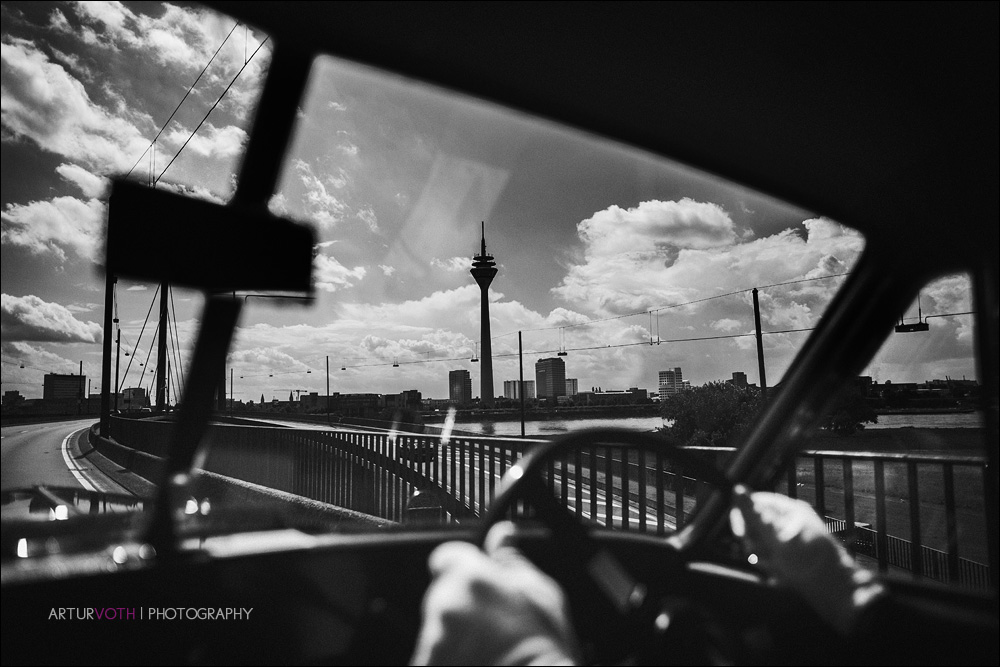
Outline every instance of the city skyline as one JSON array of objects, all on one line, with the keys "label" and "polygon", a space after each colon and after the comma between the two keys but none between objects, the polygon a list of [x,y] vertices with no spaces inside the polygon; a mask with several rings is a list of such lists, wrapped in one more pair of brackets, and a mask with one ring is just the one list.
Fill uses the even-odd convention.
[{"label": "city skyline", "polygon": [[[653,156],[330,58],[318,61],[272,210],[316,228],[314,303],[285,305],[249,295],[226,370],[232,370],[234,396],[243,401],[304,390],[325,392],[324,366],[329,360],[331,391],[363,392],[375,387],[404,386],[431,396],[448,395],[447,370],[463,364],[478,385],[481,370],[472,359],[482,352],[479,289],[467,271],[479,245],[482,220],[503,279],[487,290],[495,380],[518,377],[518,332],[523,332],[524,366],[565,351],[581,386],[655,387],[658,370],[681,365],[694,385],[725,377],[739,367],[757,381],[750,288],[760,287],[763,327],[764,339],[768,384],[777,384],[863,247],[861,236],[825,217]],[[222,202],[229,196],[269,52],[265,37],[205,10],[181,5],[4,3],[3,14],[2,324],[3,388],[40,397],[43,372],[74,372],[82,360],[87,377],[100,378],[103,301],[103,233],[109,178],[135,168],[131,178],[146,182],[153,173],[160,187]],[[933,319],[929,332],[894,338],[867,374],[900,380],[974,374],[970,318]],[[124,348],[135,362],[121,385],[149,387],[135,376],[154,346],[145,319],[157,286],[121,280],[117,290]],[[196,291],[171,290],[177,357],[188,360],[203,298]],[[922,292],[924,314],[970,311],[967,279],[945,277]],[[221,43],[218,56],[167,127],[161,127]],[[235,76],[235,83],[210,116],[204,115]],[[908,351],[917,346],[929,353],[916,365]]]}]

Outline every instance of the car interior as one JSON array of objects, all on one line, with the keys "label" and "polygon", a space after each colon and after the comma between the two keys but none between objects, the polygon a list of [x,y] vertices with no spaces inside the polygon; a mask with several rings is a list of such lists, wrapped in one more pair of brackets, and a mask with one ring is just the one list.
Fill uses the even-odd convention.
[{"label": "car interior", "polygon": [[[490,525],[520,517],[518,543],[530,559],[565,587],[586,663],[602,664],[996,664],[998,652],[998,253],[998,20],[996,3],[557,3],[207,2],[208,7],[262,30],[272,40],[272,57],[231,201],[219,205],[117,180],[111,194],[106,269],[120,275],[192,287],[207,294],[200,331],[157,502],[141,524],[92,516],[91,537],[103,530],[125,530],[128,553],[151,544],[158,555],[128,567],[106,568],[104,552],[50,562],[3,580],[4,661],[13,664],[407,664],[420,628],[422,599],[430,582],[427,555],[443,541],[461,539],[481,545]],[[327,55],[494,104],[697,168],[847,224],[864,235],[865,249],[783,377],[782,384],[731,456],[713,460],[635,432],[602,430],[573,433],[526,449],[516,475],[506,475],[480,516],[414,530],[295,531],[279,519],[187,547],[203,537],[178,532],[176,518],[190,474],[206,460],[198,446],[212,418],[217,382],[240,312],[240,302],[211,296],[238,290],[308,294],[312,289],[313,233],[267,209],[281,177],[314,60]],[[771,585],[728,529],[732,489],[777,490],[840,390],[863,372],[928,282],[955,273],[970,277],[983,442],[989,585],[975,590],[909,577],[887,577],[891,594],[941,619],[937,632],[914,644],[875,627],[861,644],[839,637],[795,592]],[[601,528],[553,499],[551,460],[574,461],[599,446],[651,451],[700,481],[697,511],[666,534]],[[250,621],[238,623],[180,620],[155,624],[52,624],[43,613],[51,607],[253,608]],[[116,225],[141,213],[151,226],[170,219],[179,262],[134,253],[135,235],[115,234]],[[27,632],[53,640],[13,646],[9,638]],[[673,619],[667,628],[655,620],[666,608]],[[639,587],[642,601],[620,603]],[[603,571],[587,567],[600,554]]]}]

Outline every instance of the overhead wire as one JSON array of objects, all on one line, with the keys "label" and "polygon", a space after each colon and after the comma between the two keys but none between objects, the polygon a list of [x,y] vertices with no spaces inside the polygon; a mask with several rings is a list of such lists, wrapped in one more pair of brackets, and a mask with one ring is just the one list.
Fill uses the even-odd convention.
[{"label": "overhead wire", "polygon": [[[133,348],[134,351],[138,352],[138,346],[141,342],[143,334],[148,323],[151,312],[160,288],[158,284],[155,291],[148,311],[135,346]],[[125,373],[122,379],[122,386],[126,385],[129,372],[131,368],[132,362],[135,357],[134,353],[130,358],[126,368]],[[140,386],[143,384],[140,380]]]},{"label": "overhead wire", "polygon": [[[609,321],[613,321],[653,313],[658,313],[663,310],[672,309],[745,293],[757,289],[764,289],[798,283],[814,281],[846,276],[849,272],[840,273],[781,282],[755,287],[750,287],[675,304],[671,304],[625,314],[592,319],[581,322],[519,330],[523,333],[530,332],[545,331],[583,326]],[[494,336],[490,340],[495,340],[517,333],[517,331],[512,331]]]},{"label": "overhead wire", "polygon": [[178,370],[180,375],[179,380],[183,386],[185,379],[185,374],[182,361],[180,354],[180,341],[177,329],[177,316],[173,298],[173,290],[171,286],[170,293],[169,291],[171,307],[173,314],[173,322],[176,345],[177,345],[178,366],[179,366]]},{"label": "overhead wire", "polygon": [[196,78],[168,118],[163,124],[150,144],[126,175],[126,177],[131,174],[142,159],[151,148],[155,150],[154,145],[189,95],[213,62],[230,37],[238,26],[240,22],[236,22],[230,31],[202,70]]},{"label": "overhead wire", "polygon": [[265,37],[237,73],[229,84],[182,145],[154,181],[154,185],[160,181],[165,173],[175,161],[181,153],[222,100],[254,57],[267,42],[270,37]]}]

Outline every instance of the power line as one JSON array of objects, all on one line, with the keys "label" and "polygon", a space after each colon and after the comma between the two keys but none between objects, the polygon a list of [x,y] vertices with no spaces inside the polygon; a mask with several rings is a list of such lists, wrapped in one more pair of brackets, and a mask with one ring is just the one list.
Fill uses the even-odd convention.
[{"label": "power line", "polygon": [[[558,351],[575,352],[601,350],[643,346],[651,346],[648,341],[635,342],[570,348],[525,351],[520,355],[525,356],[557,353]],[[467,357],[457,357],[411,360],[407,361],[381,362],[353,365],[344,367],[348,369],[409,365],[453,361],[466,361]],[[664,344],[740,338],[756,336],[754,332],[749,333],[670,339],[663,339],[653,345]],[[762,332],[762,335],[773,335],[812,331],[817,327],[802,328]],[[509,358],[519,356],[519,352],[511,352],[491,355],[495,358]],[[259,375],[240,377],[261,377]]]},{"label": "power line", "polygon": [[154,185],[158,183],[166,172],[174,162],[198,131],[225,96],[248,65],[259,51],[268,41],[269,37],[265,38],[240,69],[229,84],[192,132],[181,147],[155,180]]},{"label": "power line", "polygon": [[[667,305],[626,314],[595,319],[569,324],[520,330],[524,332],[532,332],[571,328],[643,315],[654,313],[664,310],[686,306],[735,295],[751,291],[755,287],[751,287],[710,296],[681,303]],[[756,287],[756,289],[761,289],[846,276],[848,272],[775,283]],[[513,331],[491,337],[492,341],[518,332]]]},{"label": "power line", "polygon": [[142,159],[155,145],[157,141],[184,102],[210,66],[235,30],[238,26],[240,22],[237,22],[215,52],[212,57],[199,74],[168,118],[163,124],[150,144],[126,175],[126,179],[131,174]]}]

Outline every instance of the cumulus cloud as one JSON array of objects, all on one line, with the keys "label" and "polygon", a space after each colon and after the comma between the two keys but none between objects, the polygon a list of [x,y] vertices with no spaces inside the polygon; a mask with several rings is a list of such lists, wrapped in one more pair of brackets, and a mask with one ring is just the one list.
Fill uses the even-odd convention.
[{"label": "cumulus cloud", "polygon": [[729,318],[724,318],[719,320],[718,320],[711,323],[711,327],[714,329],[725,332],[731,332],[740,329],[743,325],[737,320]]},{"label": "cumulus cloud", "polygon": [[92,312],[102,307],[101,304],[93,303],[87,303],[85,304],[71,304],[65,307],[71,312],[76,313]]},{"label": "cumulus cloud", "polygon": [[293,165],[305,190],[303,201],[305,205],[305,212],[308,217],[326,228],[332,227],[341,222],[344,218],[348,211],[348,205],[331,191],[343,187],[343,182],[330,176],[320,177],[314,173],[311,166],[299,158]]},{"label": "cumulus cloud", "polygon": [[288,203],[286,195],[283,193],[275,193],[268,202],[268,208],[271,213],[278,216],[287,216],[289,212],[288,209]]},{"label": "cumulus cloud", "polygon": [[449,272],[463,272],[471,269],[471,259],[466,257],[461,257],[458,256],[444,259],[431,258],[430,263],[433,267]]},{"label": "cumulus cloud", "polygon": [[227,203],[225,198],[214,192],[204,187],[197,184],[183,184],[164,180],[158,182],[158,189],[176,193],[184,196],[203,200],[222,205]]},{"label": "cumulus cloud", "polygon": [[89,343],[99,343],[102,339],[102,328],[98,323],[78,321],[71,311],[59,304],[46,302],[34,295],[19,297],[3,294],[0,298],[0,323],[5,341],[22,341],[68,343],[80,342]]},{"label": "cumulus cloud", "polygon": [[[78,2],[68,8],[80,23],[80,28],[74,28],[59,9],[53,11],[50,26],[67,34],[75,34],[86,43],[113,51],[139,50],[150,54],[159,64],[196,72],[206,63],[233,28],[233,21],[229,17],[204,9],[164,5],[162,15],[154,16],[134,12],[122,3],[116,2],[104,3]],[[244,56],[253,53],[261,44],[261,37],[251,31],[240,31],[240,39],[228,41],[231,48],[222,49],[217,58],[220,69],[231,77],[231,70],[244,66]],[[245,77],[255,79],[260,76],[262,63],[255,60],[246,68]],[[206,76],[219,78],[220,74],[210,70]]]},{"label": "cumulus cloud", "polygon": [[368,228],[371,233],[379,233],[378,219],[374,211],[371,207],[366,207],[358,211],[357,216]]},{"label": "cumulus cloud", "polygon": [[219,128],[206,122],[192,138],[190,129],[179,126],[172,126],[171,130],[163,135],[163,139],[177,150],[191,137],[184,150],[189,151],[204,157],[225,158],[231,158],[241,155],[247,134],[242,128],[230,125]]},{"label": "cumulus cloud", "polygon": [[95,78],[92,70],[81,62],[80,57],[74,54],[65,53],[54,47],[50,47],[54,58],[66,66],[77,76],[87,81],[91,81]]},{"label": "cumulus cloud", "polygon": [[366,271],[364,267],[358,266],[351,268],[346,267],[333,257],[325,254],[317,254],[314,258],[313,268],[317,287],[326,291],[332,292],[349,287],[364,278]]},{"label": "cumulus cloud", "polygon": [[247,349],[235,350],[231,355],[232,362],[246,364],[250,367],[257,369],[288,371],[300,370],[304,372],[309,370],[308,366],[288,353],[273,346],[255,347]]},{"label": "cumulus cloud", "polygon": [[84,195],[92,199],[98,199],[102,198],[106,195],[110,181],[108,179],[94,174],[78,165],[65,163],[58,166],[56,170],[58,174],[81,190]]},{"label": "cumulus cloud", "polygon": [[447,357],[455,354],[454,340],[435,340],[431,337],[391,339],[376,335],[368,334],[360,341],[360,348],[370,353],[378,359],[392,359],[396,361],[421,361]]},{"label": "cumulus cloud", "polygon": [[380,263],[379,267],[383,272],[384,276],[391,276],[396,271],[395,267],[387,265],[381,265]]},{"label": "cumulus cloud", "polygon": [[81,82],[70,75],[61,65],[52,62],[30,41],[6,37],[0,48],[2,118],[5,134],[31,139],[44,149],[85,165],[100,174],[126,170],[148,143],[130,122],[114,115],[93,102]]},{"label": "cumulus cloud", "polygon": [[40,395],[42,390],[39,380],[38,370],[43,370],[51,372],[75,372],[78,367],[79,360],[68,359],[50,350],[38,345],[33,345],[24,341],[11,341],[3,340],[0,344],[0,349],[5,357],[16,359],[25,365],[25,369],[21,369],[16,365],[4,365],[4,385],[20,392],[30,398],[32,394]]},{"label": "cumulus cloud", "polygon": [[732,244],[737,238],[735,226],[729,215],[718,205],[684,198],[679,201],[647,201],[634,208],[624,209],[613,205],[578,224],[578,234],[585,244],[587,257],[617,256],[624,253],[641,255],[658,254],[664,247],[687,248],[707,248]]},{"label": "cumulus cloud", "polygon": [[106,218],[106,205],[96,199],[85,201],[72,197],[64,196],[45,201],[37,201],[26,204],[8,204],[0,216],[0,237],[3,243],[25,247],[35,253],[51,253],[63,261],[67,257],[64,248],[70,248],[77,256],[91,260],[95,258],[100,244]]},{"label": "cumulus cloud", "polygon": [[[678,304],[730,291],[793,280],[845,272],[852,265],[864,245],[861,235],[827,219],[805,220],[801,229],[783,231],[771,236],[746,240],[719,206],[684,199],[679,202],[658,202],[626,211],[613,206],[580,223],[577,230],[584,245],[583,260],[571,264],[561,284],[552,293],[585,310],[600,315],[617,315]],[[797,304],[787,303],[788,308],[802,310],[812,299],[829,297],[829,283],[806,284],[784,293],[802,297]],[[802,320],[788,314],[785,324]],[[732,315],[723,313],[713,319],[718,320]],[[775,321],[782,319],[772,311]]]}]

